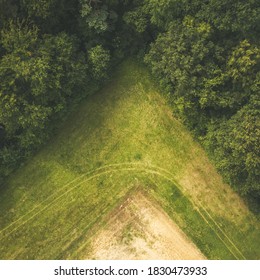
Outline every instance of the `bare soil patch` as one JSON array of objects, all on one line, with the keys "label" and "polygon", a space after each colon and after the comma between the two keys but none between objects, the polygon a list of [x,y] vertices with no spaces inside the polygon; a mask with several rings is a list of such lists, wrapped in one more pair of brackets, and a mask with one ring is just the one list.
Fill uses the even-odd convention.
[{"label": "bare soil patch", "polygon": [[205,257],[193,243],[187,237],[181,230],[168,216],[160,207],[152,202],[143,194],[138,192],[128,198],[115,210],[105,226],[98,233],[92,240],[92,252],[85,258],[92,259],[144,259],[178,259],[182,260],[197,259],[205,259]]}]

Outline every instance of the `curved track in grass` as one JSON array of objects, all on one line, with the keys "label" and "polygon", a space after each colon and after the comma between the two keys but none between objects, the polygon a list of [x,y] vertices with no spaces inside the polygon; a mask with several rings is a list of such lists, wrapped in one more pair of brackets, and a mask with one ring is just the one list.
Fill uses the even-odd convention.
[{"label": "curved track in grass", "polygon": [[29,211],[0,231],[0,240],[1,240],[8,236],[30,221],[31,220],[45,211],[56,205],[59,200],[75,190],[82,188],[82,184],[104,175],[116,172],[124,172],[126,171],[156,175],[170,182],[181,191],[182,195],[186,197],[206,223],[212,230],[230,252],[236,259],[246,259],[244,255],[233,241],[229,235],[225,232],[200,201],[193,201],[191,198],[184,195],[181,187],[175,180],[172,174],[167,170],[160,167],[139,162],[126,162],[122,163],[116,163],[103,166],[87,172],[77,177],[66,184],[60,187],[60,189],[55,192]]}]

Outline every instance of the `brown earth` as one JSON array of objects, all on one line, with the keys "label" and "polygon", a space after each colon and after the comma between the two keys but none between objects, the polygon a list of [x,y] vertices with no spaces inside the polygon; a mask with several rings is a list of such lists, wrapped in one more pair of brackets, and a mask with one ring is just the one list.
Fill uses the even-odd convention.
[{"label": "brown earth", "polygon": [[143,194],[139,192],[126,199],[124,203],[119,206],[113,213],[106,224],[93,239],[91,244],[92,252],[85,258],[92,259],[113,259],[117,260],[122,259],[162,259],[186,260],[195,259],[205,259],[205,257],[193,243],[187,237],[183,232],[167,215],[159,206],[152,202]]}]

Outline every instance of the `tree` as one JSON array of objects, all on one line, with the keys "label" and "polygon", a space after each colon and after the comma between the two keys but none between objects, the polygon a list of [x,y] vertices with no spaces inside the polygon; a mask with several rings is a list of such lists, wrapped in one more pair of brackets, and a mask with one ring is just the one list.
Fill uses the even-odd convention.
[{"label": "tree", "polygon": [[211,25],[222,32],[224,36],[228,35],[224,32],[229,32],[230,36],[231,32],[242,35],[243,37],[247,36],[253,39],[259,32],[260,6],[257,0],[246,1],[240,0],[231,1],[225,0],[211,0],[207,3],[203,3],[201,7],[197,12],[197,17],[201,20],[208,20]]},{"label": "tree", "polygon": [[26,10],[29,16],[38,17],[43,18],[43,19],[48,17],[51,13],[51,9],[53,9],[54,8],[55,0],[40,0],[36,1],[28,0],[21,0],[22,4],[22,5]]},{"label": "tree", "polygon": [[141,5],[134,8],[134,9],[129,11],[124,14],[124,21],[128,24],[133,26],[137,32],[142,33],[144,33],[147,29],[149,25],[149,19],[148,14],[145,8],[145,6]]},{"label": "tree", "polygon": [[[238,40],[239,36],[235,35],[225,37],[225,32],[219,36],[220,27],[216,32],[214,20],[211,25],[187,15],[182,22],[176,20],[169,23],[167,31],[159,34],[155,42],[151,44],[151,48],[145,59],[165,91],[171,93],[175,111],[193,131],[207,149],[218,168],[224,176],[239,192],[260,197],[259,184],[259,139],[259,101],[259,68],[260,50],[258,44],[248,39]],[[231,27],[228,32],[233,32]]]},{"label": "tree", "polygon": [[250,103],[242,108],[233,116],[228,120],[222,122],[218,129],[209,132],[208,139],[210,138],[209,144],[217,166],[227,180],[242,194],[249,194],[260,197],[260,188],[259,184],[260,174],[260,108],[260,101],[259,96],[256,96],[251,99]]},{"label": "tree", "polygon": [[[76,96],[85,86],[88,81],[87,70],[87,64],[83,54],[79,52],[75,38],[71,37],[64,33],[61,33],[55,36],[51,35],[44,35],[41,39],[38,34],[38,28],[34,25],[27,22],[18,20],[17,22],[11,21],[1,32],[1,44],[4,50],[4,54],[0,61],[0,123],[4,123],[6,134],[6,145],[1,154],[3,160],[0,164],[8,165],[7,161],[11,159],[11,155],[18,153],[17,160],[24,157],[45,141],[50,132],[45,128],[50,126],[50,121],[58,115],[66,111],[70,99]],[[13,165],[14,160],[9,161]]]},{"label": "tree", "polygon": [[5,126],[2,124],[0,124],[0,149],[2,146],[4,141],[5,133]]},{"label": "tree", "polygon": [[0,0],[0,29],[3,28],[4,25],[9,19],[14,18],[17,16],[19,6],[16,0]]},{"label": "tree", "polygon": [[90,29],[94,29],[97,33],[101,33],[107,31],[108,29],[112,29],[112,27],[117,19],[117,13],[111,7],[110,2],[112,2],[112,7],[113,5],[113,1],[108,1],[88,0],[81,0],[81,16],[85,21]]},{"label": "tree", "polygon": [[203,22],[198,24],[192,17],[186,17],[182,23],[177,22],[173,22],[170,26],[168,31],[159,35],[155,43],[151,44],[151,48],[148,54],[146,55],[145,60],[151,68],[153,72],[159,79],[161,86],[168,92],[174,95],[175,108],[178,113],[183,116],[187,123],[194,129],[200,129],[199,125],[204,126],[203,122],[198,123],[198,118],[205,118],[201,102],[201,91],[203,87],[205,77],[209,75],[214,75],[218,68],[211,59],[214,57],[215,47],[213,43],[210,39],[212,33],[210,25]]},{"label": "tree", "polygon": [[92,73],[94,78],[99,80],[107,76],[106,71],[109,65],[110,57],[109,51],[104,49],[101,45],[97,45],[96,47],[91,48],[88,52],[88,56],[90,64],[92,67]]}]

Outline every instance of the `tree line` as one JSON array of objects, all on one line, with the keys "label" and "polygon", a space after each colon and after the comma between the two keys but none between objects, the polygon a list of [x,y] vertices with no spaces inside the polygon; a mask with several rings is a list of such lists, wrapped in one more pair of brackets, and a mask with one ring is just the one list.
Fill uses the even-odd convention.
[{"label": "tree line", "polygon": [[0,178],[5,177],[47,140],[74,104],[78,103],[88,93],[99,87],[102,81],[106,79],[109,68],[119,61],[127,54],[133,53],[133,45],[136,50],[143,40],[132,28],[123,23],[123,12],[133,5],[131,1],[65,0],[0,0],[0,138]]},{"label": "tree line", "polygon": [[108,77],[109,69],[125,57],[135,54],[147,64],[163,91],[168,93],[174,112],[187,126],[206,149],[210,157],[227,182],[231,184],[240,194],[260,199],[260,128],[259,62],[260,56],[259,40],[260,24],[260,12],[259,1],[197,0],[69,0],[0,0],[0,177],[4,178],[36,149],[47,140],[60,121],[64,119],[71,107],[100,85]]}]

